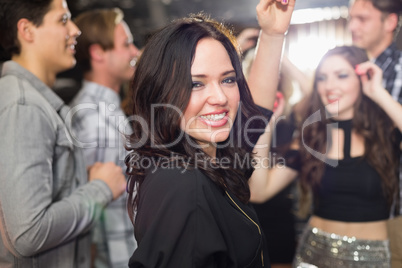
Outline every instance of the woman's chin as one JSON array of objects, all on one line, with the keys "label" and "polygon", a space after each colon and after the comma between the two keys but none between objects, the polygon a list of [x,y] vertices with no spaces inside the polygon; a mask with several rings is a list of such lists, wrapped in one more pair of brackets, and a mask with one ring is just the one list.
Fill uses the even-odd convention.
[{"label": "woman's chin", "polygon": [[220,131],[217,133],[215,132],[211,138],[211,142],[218,143],[220,143],[226,141],[228,139],[230,132],[228,131]]}]

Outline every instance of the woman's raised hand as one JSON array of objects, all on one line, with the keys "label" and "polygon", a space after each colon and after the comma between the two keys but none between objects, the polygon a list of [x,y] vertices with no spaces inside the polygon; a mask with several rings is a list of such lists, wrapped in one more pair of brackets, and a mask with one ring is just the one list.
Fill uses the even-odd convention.
[{"label": "woman's raised hand", "polygon": [[256,8],[258,21],[260,26],[263,33],[270,35],[281,35],[285,34],[288,29],[289,23],[290,25],[291,16],[295,6],[295,0],[260,0],[260,2]]},{"label": "woman's raised hand", "polygon": [[380,67],[378,67],[374,62],[367,61],[356,66],[355,70],[356,74],[360,76],[362,82],[363,92],[366,95],[371,99],[376,102],[378,98],[381,98],[381,94],[386,92],[382,85],[383,73]]},{"label": "woman's raised hand", "polygon": [[396,127],[402,132],[402,105],[394,99],[382,85],[383,73],[380,67],[378,67],[374,62],[367,61],[356,66],[355,70],[356,74],[360,76],[362,84],[363,92],[368,97],[379,105],[387,114],[393,121]]}]

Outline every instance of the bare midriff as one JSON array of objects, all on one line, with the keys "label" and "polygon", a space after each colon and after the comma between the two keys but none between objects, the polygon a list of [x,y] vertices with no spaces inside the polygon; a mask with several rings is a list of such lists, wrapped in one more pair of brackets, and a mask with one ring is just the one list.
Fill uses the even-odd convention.
[{"label": "bare midriff", "polygon": [[344,236],[353,237],[358,239],[371,240],[384,240],[388,239],[386,224],[386,220],[367,222],[346,222],[330,220],[319,217],[312,215],[309,221],[309,226],[315,227],[324,231],[328,233],[332,233]]}]

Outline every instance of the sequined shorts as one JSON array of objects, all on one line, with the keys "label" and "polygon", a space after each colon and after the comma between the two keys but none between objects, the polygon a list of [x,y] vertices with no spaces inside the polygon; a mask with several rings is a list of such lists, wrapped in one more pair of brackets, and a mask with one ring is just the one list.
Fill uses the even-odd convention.
[{"label": "sequined shorts", "polygon": [[366,268],[390,268],[390,253],[388,240],[364,240],[353,237],[344,236],[325,232],[319,229],[308,226],[305,230],[299,242],[299,246],[295,256],[293,267],[298,268],[313,268],[317,267],[322,268],[326,267],[335,268],[341,267]]}]

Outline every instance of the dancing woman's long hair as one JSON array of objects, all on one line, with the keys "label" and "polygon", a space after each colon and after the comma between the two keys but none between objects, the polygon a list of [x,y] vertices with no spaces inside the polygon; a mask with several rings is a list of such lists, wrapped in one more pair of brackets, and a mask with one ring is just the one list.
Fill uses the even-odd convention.
[{"label": "dancing woman's long hair", "polygon": [[[300,153],[302,169],[300,175],[301,196],[300,203],[300,215],[304,216],[308,214],[311,201],[311,191],[317,191],[324,172],[325,163],[311,154],[306,148],[306,146],[321,154],[325,154],[327,143],[327,125],[332,122],[326,119],[325,108],[318,93],[317,86],[317,74],[320,70],[323,63],[331,56],[341,56],[353,67],[368,60],[367,54],[361,49],[351,46],[341,46],[328,51],[321,60],[316,70],[315,75],[312,94],[305,101],[305,107],[301,122],[305,122],[307,118],[320,110],[322,120],[306,127],[300,135]],[[379,174],[382,180],[383,191],[390,207],[396,194],[397,184],[397,179],[396,177],[399,160],[396,156],[395,140],[393,140],[395,127],[392,121],[382,109],[370,99],[363,94],[360,82],[360,95],[358,100],[354,105],[354,116],[352,120],[353,130],[359,135],[364,138],[364,153],[363,157],[372,165]]]},{"label": "dancing woman's long hair", "polygon": [[230,139],[236,141],[241,134],[243,123],[238,124],[240,117],[245,124],[246,119],[253,115],[260,114],[252,99],[250,92],[242,72],[241,64],[235,39],[230,30],[222,24],[215,21],[202,14],[197,14],[173,22],[156,33],[150,38],[139,61],[131,87],[133,103],[133,111],[131,119],[134,132],[128,137],[126,148],[130,152],[126,159],[127,171],[129,178],[127,189],[129,196],[128,208],[132,221],[141,193],[141,186],[147,175],[147,169],[138,164],[143,158],[152,159],[155,164],[161,159],[177,163],[190,163],[190,168],[198,168],[223,190],[228,189],[243,202],[248,202],[250,195],[248,180],[254,168],[253,163],[248,150],[235,142],[217,149],[216,157],[230,159],[234,164],[237,158],[247,161],[236,168],[222,168],[214,164],[202,150],[193,145],[198,141],[185,133],[180,127],[182,116],[189,102],[192,90],[191,66],[194,59],[195,52],[198,41],[205,38],[211,38],[220,42],[227,51],[236,74],[236,80],[239,88],[241,105],[231,131]]}]

